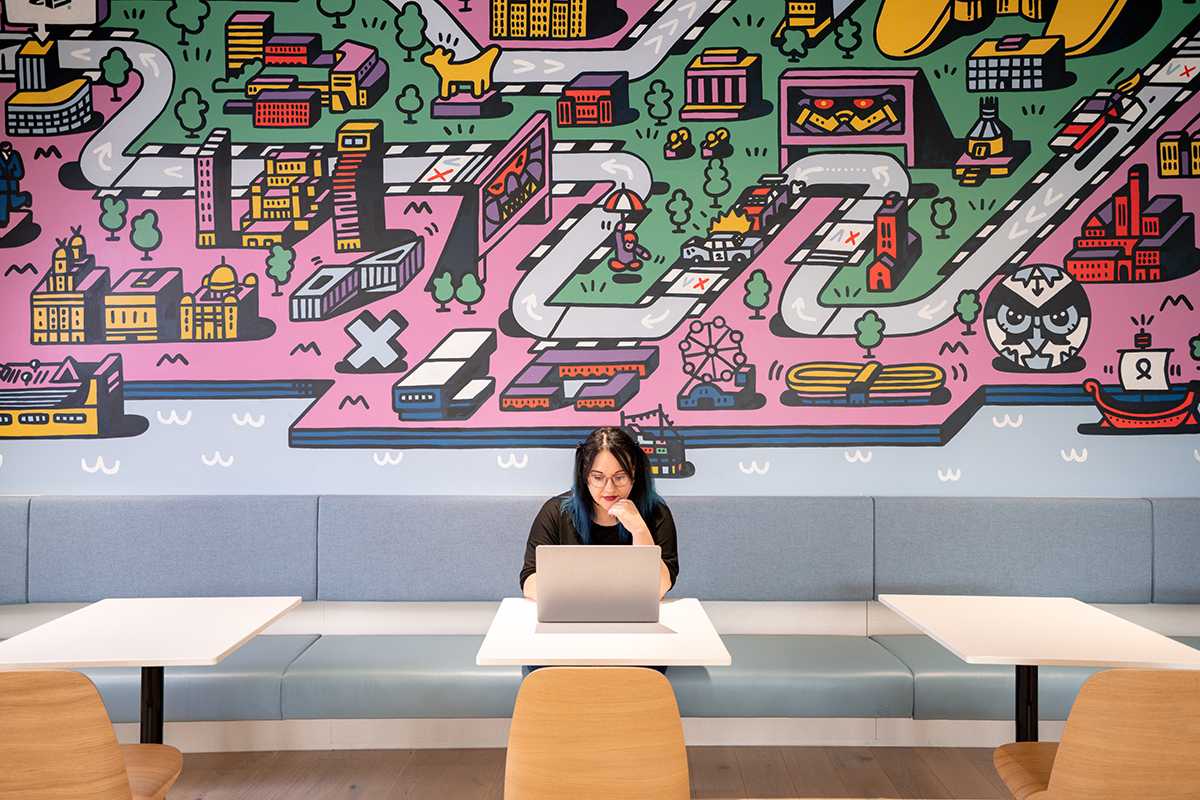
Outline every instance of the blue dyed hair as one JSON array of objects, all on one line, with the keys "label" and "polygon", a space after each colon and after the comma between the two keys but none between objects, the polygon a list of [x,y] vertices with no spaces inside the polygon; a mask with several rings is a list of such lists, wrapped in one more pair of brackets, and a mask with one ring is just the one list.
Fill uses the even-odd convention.
[{"label": "blue dyed hair", "polygon": [[[611,453],[623,470],[633,478],[629,499],[634,503],[643,519],[651,526],[654,508],[662,502],[655,490],[647,455],[627,431],[618,427],[603,427],[595,430],[576,448],[573,486],[571,492],[563,499],[562,508],[570,513],[576,530],[583,545],[591,543],[593,501],[586,478],[597,455],[605,450]],[[618,521],[618,535],[623,543],[628,544],[632,541],[631,535]]]}]

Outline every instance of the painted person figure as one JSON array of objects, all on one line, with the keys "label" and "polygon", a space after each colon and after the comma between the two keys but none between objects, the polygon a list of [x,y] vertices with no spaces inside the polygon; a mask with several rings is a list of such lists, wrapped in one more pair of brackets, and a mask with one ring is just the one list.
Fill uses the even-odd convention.
[{"label": "painted person figure", "polygon": [[650,251],[644,246],[638,243],[637,233],[626,228],[624,220],[614,225],[614,256],[609,263],[610,268],[615,271],[635,271],[640,269],[644,260],[651,256]]},{"label": "painted person figure", "polygon": [[31,195],[27,192],[20,192],[20,181],[25,175],[23,162],[19,153],[13,149],[10,141],[2,141],[0,145],[0,227],[7,226],[11,212],[27,207],[31,204]]},{"label": "painted person figure", "polygon": [[[546,501],[532,523],[519,580],[524,597],[537,600],[536,548],[541,545],[658,545],[661,550],[659,591],[660,599],[673,587],[679,572],[676,530],[671,511],[655,491],[648,456],[624,428],[603,427],[595,430],[576,448],[571,489]],[[524,667],[525,675],[534,668]]]}]

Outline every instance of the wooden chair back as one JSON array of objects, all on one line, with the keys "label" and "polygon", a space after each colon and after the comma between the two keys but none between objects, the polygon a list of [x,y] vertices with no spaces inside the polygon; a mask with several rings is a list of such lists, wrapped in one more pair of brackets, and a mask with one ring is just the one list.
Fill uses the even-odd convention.
[{"label": "wooden chair back", "polygon": [[1116,669],[1094,674],[1084,685],[1072,706],[1050,775],[1048,794],[1055,800],[1180,800],[1200,798],[1200,671]]},{"label": "wooden chair back", "polygon": [[0,672],[0,800],[131,800],[131,791],[124,760],[111,723],[97,690],[86,676],[72,671],[41,670],[35,671]]},{"label": "wooden chair back", "polygon": [[549,667],[532,671],[524,680],[517,696],[508,743],[504,800],[544,800],[565,798],[617,800],[649,799],[660,800],[684,800],[690,796],[688,770],[682,724],[672,687],[659,671],[637,667]]}]

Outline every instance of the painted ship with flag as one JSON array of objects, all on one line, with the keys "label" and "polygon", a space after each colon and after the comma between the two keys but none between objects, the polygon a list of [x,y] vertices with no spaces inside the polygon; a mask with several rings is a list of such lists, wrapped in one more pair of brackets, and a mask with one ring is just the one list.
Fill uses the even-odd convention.
[{"label": "painted ship with flag", "polygon": [[1134,335],[1134,348],[1120,350],[1118,369],[1122,393],[1108,392],[1096,379],[1090,378],[1083,382],[1082,388],[1092,399],[1102,417],[1098,422],[1079,425],[1078,432],[1085,434],[1151,434],[1200,432],[1197,404],[1200,393],[1200,381],[1193,380],[1184,387],[1173,387],[1170,382],[1170,358],[1173,348],[1153,348],[1151,334],[1142,328]]}]

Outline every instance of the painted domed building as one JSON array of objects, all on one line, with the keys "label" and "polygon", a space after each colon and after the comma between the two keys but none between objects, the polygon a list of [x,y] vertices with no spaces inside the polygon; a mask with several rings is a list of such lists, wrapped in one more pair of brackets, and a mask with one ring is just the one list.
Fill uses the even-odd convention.
[{"label": "painted domed building", "polygon": [[239,281],[235,269],[223,259],[202,279],[200,291],[184,294],[180,303],[180,339],[187,341],[219,341],[246,338],[260,325],[257,275],[249,274]]}]

